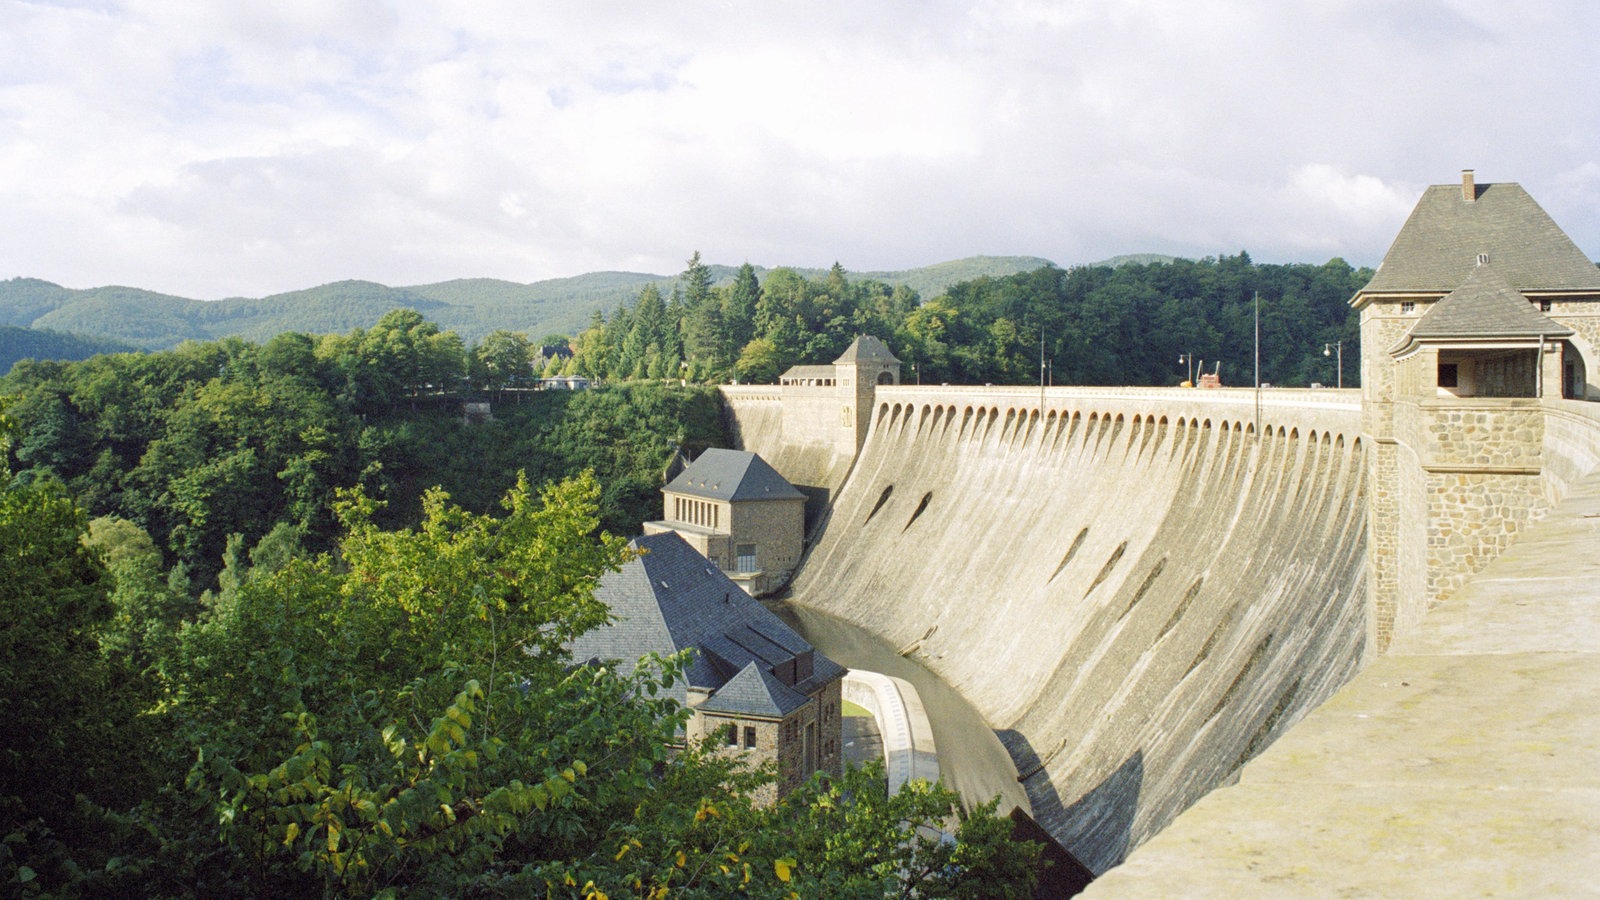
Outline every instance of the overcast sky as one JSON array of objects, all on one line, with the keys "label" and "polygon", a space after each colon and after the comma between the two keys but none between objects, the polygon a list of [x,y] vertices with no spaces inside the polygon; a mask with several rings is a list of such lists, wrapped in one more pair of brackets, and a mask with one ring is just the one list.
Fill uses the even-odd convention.
[{"label": "overcast sky", "polygon": [[0,0],[0,277],[34,276],[77,288],[123,283],[193,297],[257,296],[355,277],[400,286],[482,275],[524,282],[608,269],[675,274],[695,249],[710,263],[901,269],[977,254],[1042,256],[1065,266],[1138,251],[1197,257],[1248,250],[1257,261],[1376,264],[1424,186],[1455,181],[1470,166],[1480,182],[1520,181],[1592,258],[1600,254],[1600,9],[1592,0],[1123,0],[918,2],[348,2],[344,0]]}]

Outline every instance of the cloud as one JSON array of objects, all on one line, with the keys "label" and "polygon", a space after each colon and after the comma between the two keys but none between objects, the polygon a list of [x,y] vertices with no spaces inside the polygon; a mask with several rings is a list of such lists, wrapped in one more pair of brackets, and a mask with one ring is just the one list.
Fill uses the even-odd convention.
[{"label": "cloud", "polygon": [[525,281],[607,268],[675,272],[696,248],[710,261],[897,269],[975,253],[1043,255],[1065,265],[1134,251],[1202,255],[1248,249],[1257,260],[1376,263],[1422,188],[1474,166],[1482,180],[1521,180],[1590,254],[1600,252],[1593,47],[1600,27],[1581,0],[1533,0],[1511,7],[1485,0],[1311,0],[1271,5],[1234,0],[983,0],[967,3],[670,4],[292,0],[270,5],[169,0],[76,4],[12,3],[0,9],[0,277],[31,274],[78,286],[125,281],[197,297],[270,293],[353,276],[400,284],[481,275]]}]

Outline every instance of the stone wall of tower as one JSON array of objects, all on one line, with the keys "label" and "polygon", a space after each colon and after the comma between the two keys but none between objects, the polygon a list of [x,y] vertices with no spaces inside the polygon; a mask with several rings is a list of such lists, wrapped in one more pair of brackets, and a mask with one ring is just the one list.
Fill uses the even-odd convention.
[{"label": "stone wall of tower", "polygon": [[[1552,488],[1544,476],[1546,405],[1539,399],[1442,396],[1438,383],[1439,350],[1427,346],[1398,361],[1390,353],[1431,303],[1421,298],[1402,308],[1400,300],[1374,300],[1362,309],[1363,428],[1368,440],[1368,463],[1371,488],[1369,514],[1371,636],[1376,650],[1382,654],[1395,636],[1415,626],[1428,609],[1447,600],[1468,579],[1502,551],[1551,504]],[[1559,395],[1559,353],[1544,353],[1541,387],[1545,396]]]}]

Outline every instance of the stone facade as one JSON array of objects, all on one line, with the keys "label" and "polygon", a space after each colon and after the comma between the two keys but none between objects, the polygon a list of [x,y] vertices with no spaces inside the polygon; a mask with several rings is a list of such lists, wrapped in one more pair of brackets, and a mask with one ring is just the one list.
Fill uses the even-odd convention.
[{"label": "stone facade", "polygon": [[775,783],[763,786],[754,796],[758,804],[770,804],[800,786],[816,771],[837,777],[843,773],[842,724],[842,678],[828,683],[811,695],[812,702],[781,718],[733,715],[718,713],[699,713],[692,719],[686,734],[692,740],[712,739],[720,754],[741,759],[753,768],[771,761],[776,763],[778,777]]},{"label": "stone facade", "polygon": [[576,661],[614,662],[628,672],[646,652],[664,656],[692,650],[685,676],[666,690],[693,712],[682,735],[689,744],[710,738],[719,752],[745,759],[753,766],[771,762],[777,766],[778,781],[757,795],[758,802],[772,803],[815,773],[842,774],[840,700],[845,669],[820,652],[691,549],[678,533],[670,532],[634,539],[639,555],[602,579],[595,595],[611,609],[612,621],[575,639],[568,647]]},{"label": "stone facade", "polygon": [[1379,653],[1510,544],[1517,534],[1548,508],[1556,492],[1545,476],[1545,422],[1549,406],[1564,396],[1599,396],[1586,355],[1600,334],[1600,273],[1517,185],[1478,185],[1468,171],[1461,186],[1434,186],[1424,195],[1372,280],[1351,302],[1360,310],[1363,417],[1371,486],[1369,518],[1371,635]]},{"label": "stone facade", "polygon": [[674,531],[754,597],[782,588],[798,564],[803,550],[805,497],[755,454],[745,451],[709,450],[663,488],[663,520],[643,523],[646,535]]}]

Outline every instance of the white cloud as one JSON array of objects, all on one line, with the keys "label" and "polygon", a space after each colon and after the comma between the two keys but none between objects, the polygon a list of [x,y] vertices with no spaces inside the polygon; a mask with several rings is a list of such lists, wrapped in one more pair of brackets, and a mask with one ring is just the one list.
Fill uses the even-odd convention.
[{"label": "white cloud", "polygon": [[1592,50],[1600,29],[1583,0],[1533,0],[1510,7],[1487,0],[1303,0],[1279,5],[1230,0],[1003,0],[759,5],[295,0],[270,5],[161,0],[53,5],[11,1],[0,13],[0,277],[31,274],[75,286],[122,282],[201,297],[269,293],[352,276],[398,284],[482,275],[526,281],[604,268],[676,271],[695,248],[711,261],[896,269],[976,253],[1040,254],[1065,264],[1142,251],[1199,255],[1248,249],[1258,260],[1375,263],[1422,187],[1474,166],[1482,180],[1521,180],[1590,254],[1600,254],[1600,131]]}]

